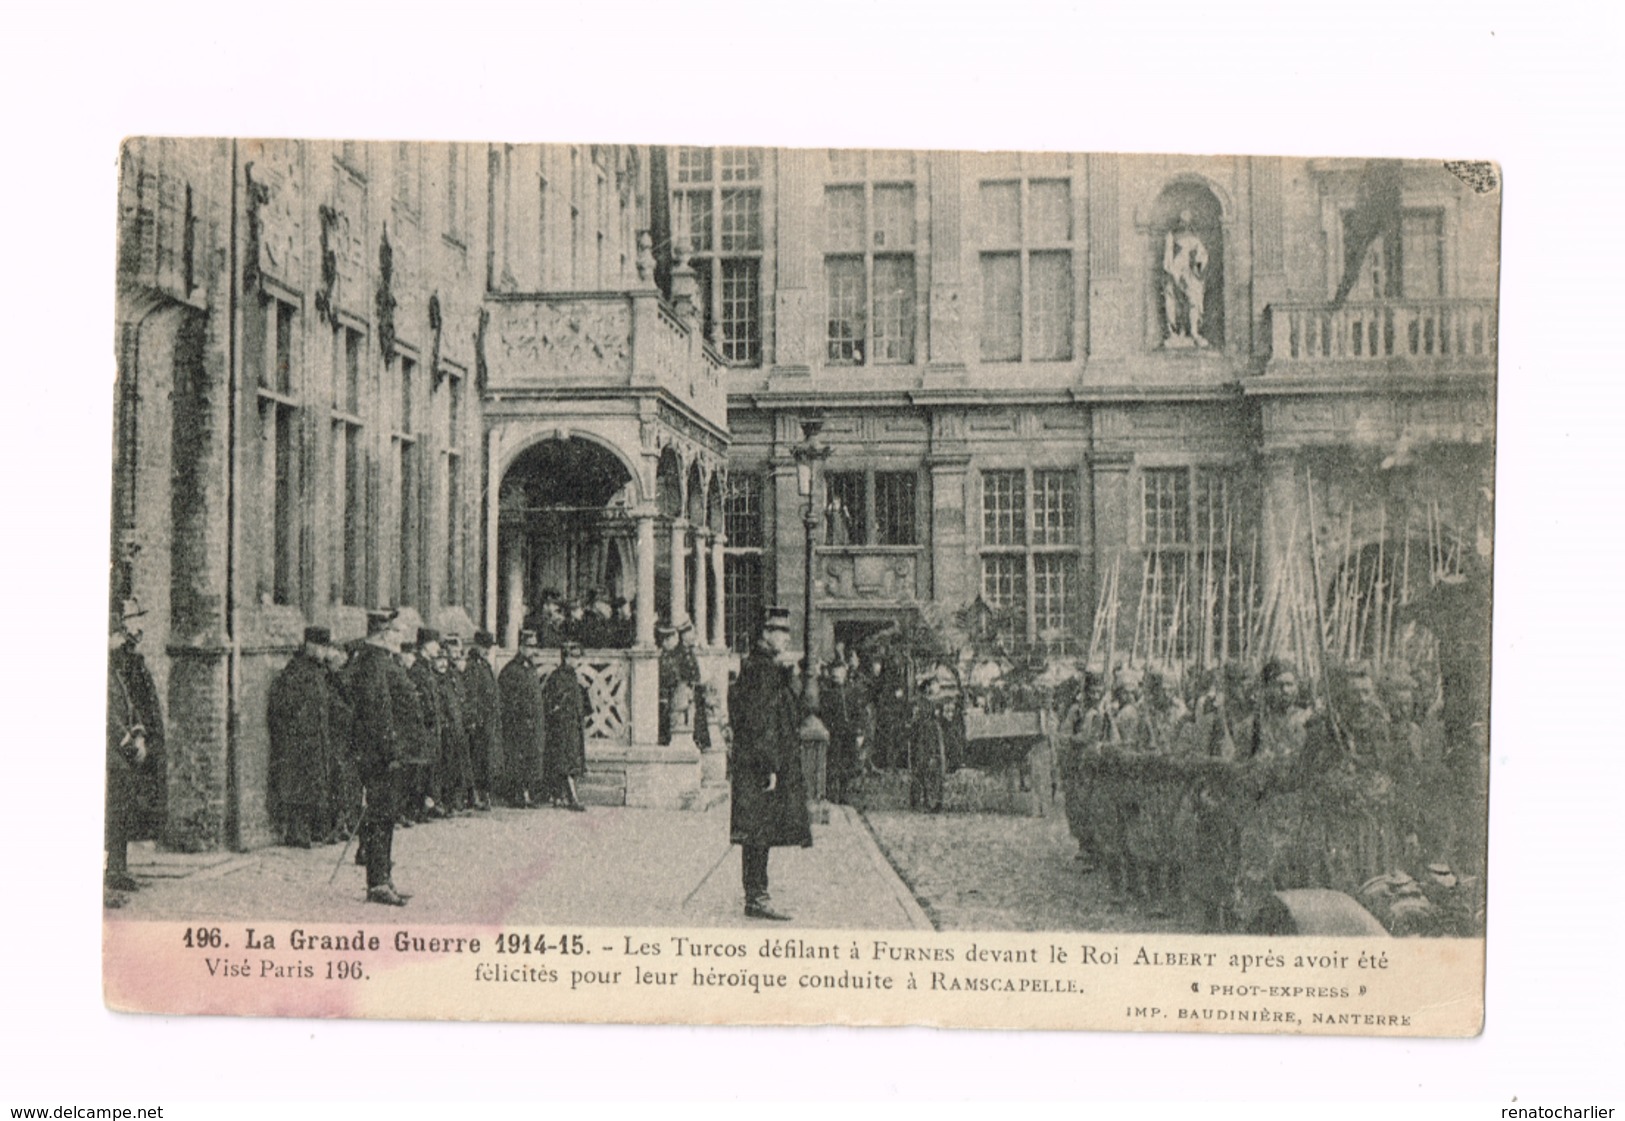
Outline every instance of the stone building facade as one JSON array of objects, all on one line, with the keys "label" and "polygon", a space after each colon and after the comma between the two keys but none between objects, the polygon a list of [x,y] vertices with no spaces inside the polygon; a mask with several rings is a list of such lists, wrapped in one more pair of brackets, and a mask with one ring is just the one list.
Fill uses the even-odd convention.
[{"label": "stone building facade", "polygon": [[[799,602],[804,584],[805,509],[794,466],[803,415],[821,413],[829,447],[814,496],[814,649],[824,652],[928,606],[958,610],[978,600],[1004,615],[1014,644],[1082,654],[1111,618],[1124,634],[1117,646],[1217,657],[1246,642],[1243,600],[1262,613],[1274,587],[1308,587],[1318,558],[1323,598],[1391,595],[1410,541],[1416,568],[1454,566],[1490,536],[1499,200],[1434,162],[1006,153],[779,151],[769,162],[759,358],[732,369],[728,575],[731,642],[742,644],[764,602]],[[1317,549],[1308,547],[1312,487]],[[1350,648],[1376,640],[1368,626]],[[1272,621],[1271,643],[1290,638]]]},{"label": "stone building facade", "polygon": [[[1455,565],[1490,537],[1499,199],[1435,163],[1274,158],[142,139],[125,144],[120,193],[112,606],[138,617],[170,726],[166,843],[185,848],[267,844],[265,691],[310,622],[359,636],[366,606],[383,603],[456,634],[486,626],[510,649],[543,590],[601,587],[636,601],[636,642],[586,659],[595,708],[587,793],[630,805],[698,805],[702,767],[692,744],[656,742],[655,618],[693,619],[714,682],[772,602],[801,603],[807,511],[813,526],[813,648],[821,653],[914,614],[984,602],[1016,638],[1040,649],[1083,653],[1109,597],[1124,635],[1225,650],[1246,628],[1219,609],[1212,588],[1308,586],[1317,559],[1322,602],[1381,594],[1398,564]],[[830,451],[801,493],[795,453],[814,414]]]}]

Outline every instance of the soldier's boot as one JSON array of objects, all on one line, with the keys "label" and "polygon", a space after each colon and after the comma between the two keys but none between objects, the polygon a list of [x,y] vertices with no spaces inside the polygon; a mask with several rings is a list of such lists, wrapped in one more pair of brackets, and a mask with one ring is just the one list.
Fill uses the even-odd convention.
[{"label": "soldier's boot", "polygon": [[769,897],[764,894],[754,897],[746,902],[744,912],[747,917],[773,921],[790,921],[791,916],[773,909]]}]

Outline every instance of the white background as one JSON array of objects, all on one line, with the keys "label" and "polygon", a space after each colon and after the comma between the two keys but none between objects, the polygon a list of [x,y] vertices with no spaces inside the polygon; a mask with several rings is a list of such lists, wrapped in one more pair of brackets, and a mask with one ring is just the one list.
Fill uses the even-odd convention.
[{"label": "white background", "polygon": [[[1620,216],[1621,58],[1614,11],[1572,3],[1146,4],[932,3],[575,3],[557,10],[480,2],[346,4],[269,1],[253,5],[63,6],[0,15],[5,103],[0,353],[1,495],[0,668],[6,719],[0,727],[0,1106],[290,1098],[921,1098],[1384,1099],[1625,1105],[1621,1094],[1620,803],[1620,380],[1625,371],[1625,220]],[[851,1030],[682,1029],[195,1020],[112,1015],[101,1006],[99,968],[102,720],[118,140],[145,133],[1172,151],[1492,158],[1505,174],[1487,1030],[1469,1042]]]}]

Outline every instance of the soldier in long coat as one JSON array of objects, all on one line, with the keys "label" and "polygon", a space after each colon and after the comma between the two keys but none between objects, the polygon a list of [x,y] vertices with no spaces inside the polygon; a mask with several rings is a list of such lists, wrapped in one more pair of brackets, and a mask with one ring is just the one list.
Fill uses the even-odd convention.
[{"label": "soldier in long coat", "polygon": [[417,643],[412,642],[400,643],[395,673],[390,674],[390,684],[395,705],[401,767],[395,772],[397,824],[407,829],[424,819],[428,792],[428,773],[434,757],[438,735],[437,710],[434,697],[420,689],[413,672],[419,660]]},{"label": "soldier in long coat", "polygon": [[358,827],[362,808],[362,786],[350,740],[353,718],[349,667],[351,652],[347,648],[332,646],[327,649],[327,664],[331,699],[329,724],[333,748],[329,757],[328,778],[328,812],[324,827],[328,842],[348,841]]},{"label": "soldier in long coat", "polygon": [[586,691],[576,674],[575,661],[583,654],[580,644],[568,643],[562,648],[560,664],[542,685],[542,706],[547,733],[542,768],[542,790],[550,802],[578,812],[585,811],[577,793],[576,780],[586,773],[584,724],[590,705]]},{"label": "soldier in long coat", "polygon": [[454,635],[446,637],[441,657],[435,660],[434,666],[442,704],[442,729],[440,767],[440,802],[448,813],[464,812],[471,807],[471,778],[466,717],[466,701],[461,670],[455,665],[461,654],[460,640]]},{"label": "soldier in long coat", "polygon": [[331,642],[331,632],[325,626],[306,627],[303,646],[271,683],[267,706],[267,721],[270,745],[268,795],[270,817],[282,832],[283,843],[291,847],[310,848],[313,838],[323,838],[329,806],[329,775],[335,750],[332,684],[324,653]]},{"label": "soldier in long coat", "polygon": [[403,695],[416,704],[415,691],[392,653],[394,611],[368,612],[368,636],[355,655],[349,670],[350,699],[353,711],[351,741],[365,793],[366,804],[361,823],[358,860],[366,865],[369,902],[402,906],[406,899],[394,889],[392,881],[392,849],[393,829],[398,808],[395,776],[400,773],[401,759],[397,712],[411,720],[416,714],[397,707]]},{"label": "soldier in long coat", "polygon": [[476,808],[488,810],[503,777],[503,754],[501,710],[496,677],[488,659],[489,651],[494,645],[494,638],[487,630],[476,631],[463,673],[465,713]]},{"label": "soldier in long coat", "polygon": [[791,687],[789,670],[779,660],[789,644],[788,608],[770,608],[759,643],[744,661],[729,697],[730,721],[735,732],[730,772],[732,795],[730,822],[732,842],[741,846],[746,916],[783,921],[790,917],[772,908],[768,891],[768,858],[771,847],[812,846],[805,782],[801,767],[799,730],[803,706]]},{"label": "soldier in long coat", "polygon": [[[163,722],[156,689],[142,657],[133,649],[139,637],[121,626],[111,634],[108,679],[105,832],[106,855],[105,886],[116,891],[134,891],[141,886],[128,872],[127,845],[139,826],[140,804],[139,785],[156,764],[157,753],[163,742]],[[118,906],[123,897],[109,897],[110,905]]]},{"label": "soldier in long coat", "polygon": [[417,692],[422,719],[422,729],[417,748],[410,758],[411,775],[410,794],[413,818],[421,822],[444,814],[441,805],[441,770],[444,728],[446,717],[443,697],[434,668],[434,661],[440,656],[439,631],[421,626],[417,633],[416,651],[408,657],[408,673]]},{"label": "soldier in long coat", "polygon": [[541,684],[537,679],[536,662],[538,651],[535,632],[523,631],[519,650],[498,676],[507,798],[510,804],[517,807],[540,806],[541,770],[546,740]]}]

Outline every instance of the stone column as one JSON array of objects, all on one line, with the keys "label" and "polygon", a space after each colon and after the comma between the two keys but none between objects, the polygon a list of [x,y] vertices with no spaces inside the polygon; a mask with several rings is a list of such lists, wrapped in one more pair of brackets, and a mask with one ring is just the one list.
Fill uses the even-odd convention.
[{"label": "stone column", "polygon": [[636,564],[635,644],[639,647],[652,647],[654,643],[655,619],[655,575],[656,561],[654,516],[651,510],[637,513]]},{"label": "stone column", "polygon": [[686,520],[679,518],[673,520],[671,546],[671,615],[670,624],[674,627],[680,626],[687,618],[687,600],[688,588],[686,535],[689,527]]},{"label": "stone column", "polygon": [[709,585],[706,579],[707,541],[710,532],[701,528],[696,528],[693,535],[693,568],[694,608],[692,620],[696,633],[696,641],[702,645],[709,645],[708,603],[707,598]]},{"label": "stone column", "polygon": [[711,542],[712,568],[710,574],[712,591],[715,604],[715,612],[710,621],[709,643],[714,647],[725,647],[727,643],[726,626],[725,575],[725,553],[726,535],[720,532],[713,532]]},{"label": "stone column", "polygon": [[501,638],[503,646],[510,649],[517,648],[525,611],[524,531],[520,526],[504,526],[500,531],[500,551],[502,562],[502,577],[505,583],[508,608],[507,625]]}]

